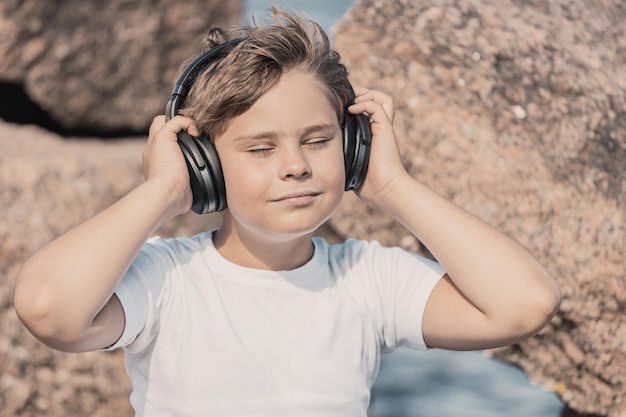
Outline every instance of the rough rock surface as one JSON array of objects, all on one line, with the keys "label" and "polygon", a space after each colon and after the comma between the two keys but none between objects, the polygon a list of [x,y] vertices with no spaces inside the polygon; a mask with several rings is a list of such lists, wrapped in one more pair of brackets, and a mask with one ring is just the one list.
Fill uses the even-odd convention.
[{"label": "rough rock surface", "polygon": [[[395,97],[398,111],[395,124],[410,173],[461,206],[516,238],[536,255],[562,285],[563,301],[559,314],[539,336],[494,354],[521,366],[536,381],[557,392],[571,408],[580,412],[612,416],[626,416],[626,187],[626,17],[626,5],[620,0],[608,1],[562,0],[549,1],[493,0],[359,0],[335,29],[334,40],[350,69],[354,83],[379,88]],[[381,213],[351,197],[331,223],[338,232],[424,251],[419,242]]]},{"label": "rough rock surface", "polygon": [[238,23],[242,8],[242,1],[212,0],[199,0],[179,2],[160,0],[146,2],[114,0],[100,2],[75,0],[70,1],[2,0],[0,7],[0,82],[23,85],[29,96],[65,128],[79,128],[139,131],[146,128],[153,115],[164,111],[165,102],[173,86],[177,70],[182,61],[197,51],[199,37],[213,24],[225,25]]}]

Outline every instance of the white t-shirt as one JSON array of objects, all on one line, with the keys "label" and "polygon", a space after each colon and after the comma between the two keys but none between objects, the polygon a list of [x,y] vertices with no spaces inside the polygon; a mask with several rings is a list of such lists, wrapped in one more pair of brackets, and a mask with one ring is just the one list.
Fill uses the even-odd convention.
[{"label": "white t-shirt", "polygon": [[142,249],[116,291],[125,312],[126,323],[123,335],[112,348],[125,347],[127,370],[133,386],[131,401],[137,416],[297,416],[301,417],[366,416],[370,398],[370,390],[378,372],[381,353],[401,345],[426,350],[421,327],[424,308],[431,291],[444,272],[438,264],[396,248],[383,248],[376,242],[349,240],[341,245],[330,245],[322,238],[314,238],[314,257],[302,267],[288,271],[255,270],[231,263],[219,254],[212,243],[212,231],[191,237],[170,239],[152,238]]}]

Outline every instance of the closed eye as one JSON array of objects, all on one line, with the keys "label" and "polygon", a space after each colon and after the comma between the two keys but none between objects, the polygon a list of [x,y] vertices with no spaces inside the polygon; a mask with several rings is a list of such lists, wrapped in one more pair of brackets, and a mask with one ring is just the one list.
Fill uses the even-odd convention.
[{"label": "closed eye", "polygon": [[256,148],[252,148],[248,150],[247,151],[247,152],[256,157],[261,158],[269,156],[273,150],[273,148],[267,147],[258,147]]},{"label": "closed eye", "polygon": [[308,141],[303,144],[313,150],[320,149],[322,149],[328,146],[330,141],[333,139],[325,138],[317,138]]}]

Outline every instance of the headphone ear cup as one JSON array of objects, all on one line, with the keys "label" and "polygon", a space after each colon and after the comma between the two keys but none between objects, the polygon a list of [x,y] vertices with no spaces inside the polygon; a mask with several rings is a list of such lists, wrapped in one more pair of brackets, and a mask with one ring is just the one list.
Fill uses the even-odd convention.
[{"label": "headphone ear cup", "polygon": [[371,147],[371,127],[369,117],[362,114],[355,115],[350,113],[346,108],[344,111],[345,119],[342,134],[344,153],[345,179],[345,189],[346,191],[359,189],[366,176],[368,167]]},{"label": "headphone ear cup", "polygon": [[198,214],[204,214],[212,212],[221,211],[227,207],[225,185],[220,160],[213,144],[208,138],[191,136],[187,131],[182,131],[177,134],[178,139],[178,143],[184,156],[186,164],[188,169],[193,197],[192,207],[192,211]]}]

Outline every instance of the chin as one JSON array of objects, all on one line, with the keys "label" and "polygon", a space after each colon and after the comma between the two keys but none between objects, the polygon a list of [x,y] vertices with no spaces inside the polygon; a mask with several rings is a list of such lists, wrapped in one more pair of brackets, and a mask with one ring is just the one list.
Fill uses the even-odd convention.
[{"label": "chin", "polygon": [[284,239],[294,239],[311,236],[331,217],[327,215],[327,217],[315,219],[293,219],[290,221],[284,221],[279,224],[268,225],[265,232],[268,236],[270,235]]},{"label": "chin", "polygon": [[323,222],[313,226],[307,227],[303,227],[303,225],[295,226],[291,228],[290,227],[272,228],[271,230],[267,231],[268,235],[272,235],[278,237],[289,240],[296,239],[313,235],[318,228],[323,224]]}]

